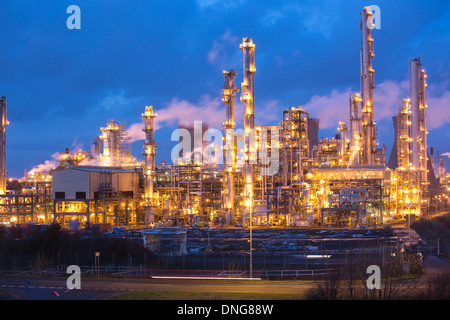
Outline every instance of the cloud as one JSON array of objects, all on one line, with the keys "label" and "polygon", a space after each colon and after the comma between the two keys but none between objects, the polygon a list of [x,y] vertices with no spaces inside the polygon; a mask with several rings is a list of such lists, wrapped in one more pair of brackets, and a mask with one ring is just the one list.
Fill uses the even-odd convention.
[{"label": "cloud", "polygon": [[177,98],[173,98],[165,108],[154,111],[157,115],[154,120],[155,130],[159,129],[165,125],[169,125],[169,126],[177,124],[186,125],[192,125],[196,121],[201,121],[206,124],[208,124],[210,128],[222,128],[225,117],[225,109],[224,105],[219,98],[212,99],[209,95],[202,95],[197,103],[193,103],[187,100],[180,100]]},{"label": "cloud", "polygon": [[373,94],[374,96],[374,116],[375,122],[386,118],[392,117],[397,113],[398,107],[402,105],[402,100],[409,97],[409,82],[410,81],[406,80],[399,82],[388,80],[386,80],[381,83],[377,84]]},{"label": "cloud", "polygon": [[[221,130],[223,129],[223,123],[226,118],[225,104],[218,98],[213,99],[208,95],[203,95],[197,103],[193,103],[187,100],[180,100],[177,98],[173,98],[166,108],[154,111],[157,115],[154,120],[155,130],[159,129],[165,126],[172,126],[176,124],[187,125],[192,125],[196,121],[201,121],[211,129],[215,128]],[[255,117],[258,124],[263,120],[267,120],[278,123],[282,116],[280,109],[276,107],[280,105],[280,101],[274,99],[262,102],[255,106]],[[242,126],[244,121],[243,105],[239,102],[239,97],[236,98],[234,114],[237,127]],[[141,124],[135,124],[129,127],[133,127],[133,131],[143,127]]]},{"label": "cloud", "polygon": [[297,27],[310,33],[317,33],[327,38],[329,37],[336,23],[339,23],[338,5],[332,1],[326,1],[318,8],[315,2],[289,3],[283,5],[277,2],[277,6],[267,9],[260,20],[263,25],[267,27],[272,27],[278,23],[287,22],[289,18],[296,22]]},{"label": "cloud", "polygon": [[[349,93],[359,91],[353,91],[349,88],[343,91],[333,90],[328,94],[313,96],[308,102],[304,104],[312,116],[317,117],[321,119],[321,127],[326,128],[330,128],[336,126],[339,121],[347,120],[349,117]],[[409,97],[409,80],[399,81],[386,80],[376,85],[374,92],[374,118],[376,122],[384,119],[393,117],[402,103],[402,100]],[[450,123],[450,91],[446,91],[437,97],[435,93],[427,92],[427,104],[429,107],[427,110],[427,123],[429,129],[435,129]]]},{"label": "cloud", "polygon": [[246,1],[244,0],[229,0],[225,1],[221,0],[196,0],[196,2],[198,6],[201,10],[209,8],[224,9],[230,9],[235,8],[241,5]]},{"label": "cloud", "polygon": [[352,91],[348,89],[344,91],[333,90],[327,95],[315,95],[306,103],[304,105],[307,109],[311,117],[320,118],[320,124],[321,128],[328,128],[333,127],[337,125],[339,121],[345,120],[349,116],[344,116],[346,112],[348,115],[349,105],[349,96]]},{"label": "cloud", "polygon": [[98,104],[94,107],[94,111],[101,111],[101,112],[105,111],[109,112],[113,110],[124,109],[133,105],[137,103],[142,99],[138,98],[130,98],[126,97],[126,93],[124,89],[121,89],[117,91],[108,91]]},{"label": "cloud", "polygon": [[229,30],[225,30],[227,31],[218,39],[213,41],[211,50],[208,52],[207,57],[208,62],[212,64],[217,62],[220,57],[223,61],[226,57],[226,53],[224,52],[224,48],[230,48],[229,44],[233,44],[237,42],[239,38],[235,36],[233,36]]},{"label": "cloud", "polygon": [[212,49],[208,52],[207,57],[209,63],[214,63],[217,59],[217,58],[223,47],[221,44],[220,44],[215,40],[214,39]]},{"label": "cloud", "polygon": [[281,109],[282,108],[278,108],[280,105],[280,101],[276,100],[271,99],[271,100],[266,101],[259,104],[261,106],[255,108],[255,117],[257,122],[260,123],[262,122],[261,119],[270,121],[274,122],[275,121],[279,122],[282,116]]},{"label": "cloud", "polygon": [[437,97],[428,95],[427,98],[427,103],[428,107],[427,112],[427,121],[428,129],[436,129],[450,123],[450,91],[446,91],[441,95]]}]

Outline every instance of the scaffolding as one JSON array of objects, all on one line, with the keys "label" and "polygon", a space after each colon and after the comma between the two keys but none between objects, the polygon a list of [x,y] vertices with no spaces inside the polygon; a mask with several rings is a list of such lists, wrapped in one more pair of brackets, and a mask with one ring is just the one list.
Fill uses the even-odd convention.
[{"label": "scaffolding", "polygon": [[285,187],[293,182],[302,181],[302,161],[309,158],[309,151],[308,124],[309,115],[307,111],[300,107],[293,107],[283,111],[283,119],[280,125],[281,137],[280,146],[282,149],[281,158],[283,181]]}]

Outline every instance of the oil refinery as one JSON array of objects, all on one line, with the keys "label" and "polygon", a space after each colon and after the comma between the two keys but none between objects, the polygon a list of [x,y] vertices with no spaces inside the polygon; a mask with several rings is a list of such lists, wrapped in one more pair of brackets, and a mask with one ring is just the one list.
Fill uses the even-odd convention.
[{"label": "oil refinery", "polygon": [[[141,118],[145,136],[141,160],[132,155],[126,126],[115,120],[108,121],[93,141],[90,150],[60,151],[57,166],[51,170],[26,172],[23,179],[17,180],[8,177],[6,167],[7,98],[0,97],[1,126],[0,147],[0,221],[6,223],[50,223],[55,221],[66,227],[87,227],[105,224],[116,226],[131,225],[201,226],[242,227],[254,226],[303,227],[358,227],[384,225],[412,216],[426,216],[449,207],[450,174],[444,170],[442,156],[436,155],[427,140],[427,107],[426,93],[427,77],[421,57],[404,61],[405,70],[409,70],[409,96],[398,102],[401,107],[392,113],[395,137],[389,159],[386,158],[387,147],[377,143],[377,125],[373,120],[377,111],[374,66],[375,44],[371,29],[365,25],[373,12],[367,7],[361,12],[361,89],[349,95],[348,106],[343,106],[342,120],[337,124],[336,136],[318,139],[320,119],[312,118],[305,107],[295,106],[283,109],[277,124],[261,126],[255,116],[258,105],[255,95],[256,47],[253,38],[245,37],[239,47],[243,55],[243,72],[240,89],[234,82],[240,76],[234,66],[223,72],[224,85],[216,91],[224,103],[223,128],[213,130],[222,142],[207,144],[208,124],[194,123],[191,127],[179,125],[179,133],[191,135],[191,142],[182,141],[174,148],[172,162],[154,163],[158,144],[167,144],[154,138],[154,121],[158,116],[152,106],[143,106]],[[237,128],[236,97],[239,92],[244,111],[243,130]]]}]

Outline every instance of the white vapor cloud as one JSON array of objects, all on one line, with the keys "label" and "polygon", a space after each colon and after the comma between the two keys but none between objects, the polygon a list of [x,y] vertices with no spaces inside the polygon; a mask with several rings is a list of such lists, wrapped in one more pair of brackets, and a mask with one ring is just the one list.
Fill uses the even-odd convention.
[{"label": "white vapor cloud", "polygon": [[51,160],[47,160],[42,164],[37,165],[32,168],[28,173],[28,174],[33,175],[39,172],[43,172],[47,171],[47,172],[57,167],[59,163],[61,156],[59,152],[55,152],[51,157]]},{"label": "white vapor cloud", "polygon": [[[40,172],[46,172],[50,171],[54,169],[58,166],[62,156],[60,152],[55,152],[55,153],[51,155],[51,159],[49,160],[45,160],[43,164],[36,165],[27,173],[31,175],[32,175],[36,174]],[[72,143],[71,146],[71,151],[76,152],[83,150],[83,143],[78,141],[77,137]]]},{"label": "white vapor cloud", "polygon": [[127,129],[127,137],[131,140],[129,141],[133,142],[141,140],[145,140],[145,132],[143,131],[144,127],[143,123],[133,123],[135,124],[131,124]]}]

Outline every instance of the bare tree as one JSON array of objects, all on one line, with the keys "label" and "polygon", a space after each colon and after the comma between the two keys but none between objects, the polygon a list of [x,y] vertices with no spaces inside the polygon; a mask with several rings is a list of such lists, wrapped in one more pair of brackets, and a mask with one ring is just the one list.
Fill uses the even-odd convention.
[{"label": "bare tree", "polygon": [[[419,276],[423,274],[420,257],[417,254],[407,251],[400,247],[384,247],[379,250],[372,252],[362,252],[355,254],[351,251],[346,260],[346,267],[344,272],[331,272],[326,276],[317,281],[315,287],[306,295],[307,299],[320,299],[324,300],[347,299],[381,300],[399,299],[412,296],[411,295],[417,287]],[[368,277],[367,268],[373,265],[380,267],[380,289],[370,289],[367,284]]]},{"label": "bare tree", "polygon": [[[404,298],[417,288],[418,278],[423,273],[421,265],[420,257],[416,254],[412,252],[408,252],[402,247],[385,247],[380,252],[373,254],[363,256],[363,262],[361,265],[360,274],[363,288],[362,295],[362,299],[382,300],[386,300]],[[381,289],[369,289],[366,284],[368,275],[365,273],[369,265],[374,265],[379,266],[381,273]]]}]

